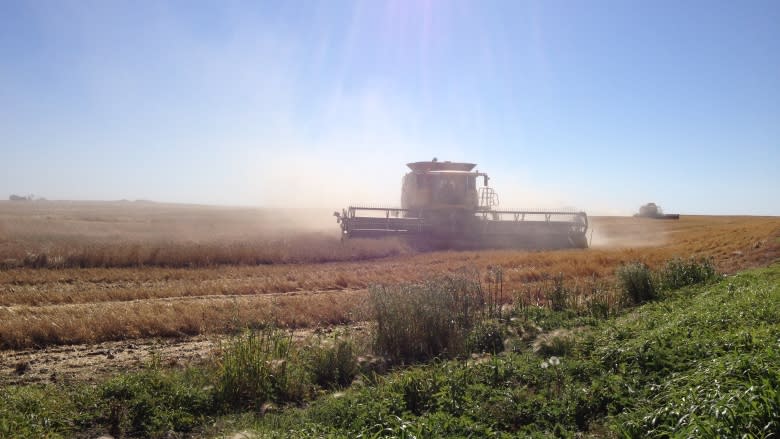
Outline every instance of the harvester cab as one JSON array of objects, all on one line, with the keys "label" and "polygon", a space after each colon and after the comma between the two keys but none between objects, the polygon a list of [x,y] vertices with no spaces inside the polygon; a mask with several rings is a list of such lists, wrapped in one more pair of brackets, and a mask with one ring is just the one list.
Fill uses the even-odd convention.
[{"label": "harvester cab", "polygon": [[477,165],[468,163],[456,163],[432,161],[411,163],[407,165],[412,171],[403,177],[401,205],[403,209],[408,209],[407,214],[420,209],[442,210],[462,209],[473,211],[479,208],[480,198],[477,186],[477,177],[483,177],[483,183],[486,188],[488,178],[486,174],[471,171]]},{"label": "harvester cab", "polygon": [[431,161],[407,163],[411,171],[404,176],[402,182],[401,207],[384,207],[352,206],[335,213],[344,238],[398,236],[408,238],[412,244],[437,247],[513,247],[538,248],[587,247],[586,231],[588,223],[586,213],[567,210],[496,210],[499,195],[488,185],[489,175],[474,170],[476,165],[471,163],[441,162],[435,159]]}]

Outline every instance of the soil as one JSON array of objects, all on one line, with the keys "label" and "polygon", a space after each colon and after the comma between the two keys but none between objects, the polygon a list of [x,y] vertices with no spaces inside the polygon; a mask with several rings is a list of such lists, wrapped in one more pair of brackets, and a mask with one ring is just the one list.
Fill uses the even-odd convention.
[{"label": "soil", "polygon": [[52,346],[41,349],[18,351],[0,351],[0,384],[22,384],[77,381],[86,382],[100,381],[106,377],[127,371],[139,369],[156,361],[163,365],[172,366],[202,363],[208,361],[220,344],[220,338],[215,336],[198,336],[178,339],[137,339],[125,341],[78,345]]},{"label": "soil", "polygon": [[[136,339],[89,344],[67,345],[55,345],[39,349],[0,351],[0,385],[70,382],[100,382],[108,377],[148,367],[155,363],[170,368],[210,363],[217,357],[222,345],[230,340],[230,335],[199,335],[194,337]],[[329,334],[338,328],[302,329],[294,331],[293,336],[297,341],[318,334]],[[371,325],[365,321],[348,325],[348,331],[361,332],[366,331]]]}]

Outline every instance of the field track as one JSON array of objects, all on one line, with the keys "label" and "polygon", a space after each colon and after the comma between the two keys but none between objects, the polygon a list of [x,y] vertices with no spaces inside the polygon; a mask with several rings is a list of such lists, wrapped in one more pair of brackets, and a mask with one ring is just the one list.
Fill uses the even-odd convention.
[{"label": "field track", "polygon": [[[80,268],[60,267],[44,268],[16,267],[0,269],[0,382],[15,379],[18,366],[37,353],[52,352],[50,357],[34,358],[39,371],[91,362],[67,362],[67,352],[121,351],[130,358],[119,365],[135,365],[144,355],[133,356],[130,347],[158,343],[184,344],[182,348],[160,351],[172,361],[197,357],[185,353],[187,340],[202,344],[246,327],[269,324],[293,328],[311,328],[360,323],[371,317],[367,304],[367,288],[374,283],[415,282],[453,273],[484,279],[489,267],[502,267],[506,300],[542,291],[552,277],[562,273],[567,283],[611,284],[617,266],[630,261],[641,261],[657,268],[673,257],[712,257],[720,270],[727,273],[777,260],[780,253],[780,218],[683,216],[678,222],[619,217],[592,218],[592,249],[544,252],[499,250],[417,253],[392,242],[373,241],[344,248],[330,230],[319,232],[304,228],[307,237],[318,236],[312,241],[285,238],[283,248],[276,239],[281,233],[294,237],[294,231],[273,232],[268,224],[252,224],[252,212],[237,212],[194,207],[182,210],[144,206],[144,211],[107,209],[98,214],[88,214],[90,206],[66,209],[67,214],[32,215],[30,222],[9,203],[0,203],[0,260],[18,259],[19,248],[38,253],[88,242],[81,250],[132,246],[136,254],[173,243],[183,249],[199,248],[194,257],[204,261],[202,251],[239,241],[263,252],[264,243],[274,242],[277,260],[261,264],[247,264],[245,252],[234,262],[184,268],[166,265],[140,266]],[[163,219],[132,232],[137,222],[149,217]],[[234,233],[197,235],[205,230],[219,229],[222,224]],[[319,255],[314,263],[303,257],[309,249]],[[159,241],[153,226],[161,233],[170,232],[166,241]],[[180,220],[188,226],[174,229],[173,224]],[[73,366],[72,377],[85,367]],[[103,349],[101,343],[120,343]],[[187,261],[184,254],[175,261]],[[193,236],[209,236],[195,241]]]}]

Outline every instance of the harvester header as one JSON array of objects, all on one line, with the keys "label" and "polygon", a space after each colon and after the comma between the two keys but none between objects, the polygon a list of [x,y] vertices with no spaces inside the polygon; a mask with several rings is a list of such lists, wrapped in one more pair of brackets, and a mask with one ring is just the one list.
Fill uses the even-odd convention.
[{"label": "harvester header", "polygon": [[[496,210],[499,203],[498,195],[488,184],[489,178],[487,174],[473,170],[477,165],[472,163],[442,162],[435,159],[431,161],[407,163],[411,171],[404,176],[402,182],[401,207],[388,207],[351,206],[334,214],[341,226],[343,238],[372,238],[395,236],[407,238],[412,244],[420,244],[425,246],[471,248],[480,247],[561,248],[587,248],[586,232],[588,225],[587,214],[571,210]],[[481,180],[482,186],[478,187],[477,180]]]}]

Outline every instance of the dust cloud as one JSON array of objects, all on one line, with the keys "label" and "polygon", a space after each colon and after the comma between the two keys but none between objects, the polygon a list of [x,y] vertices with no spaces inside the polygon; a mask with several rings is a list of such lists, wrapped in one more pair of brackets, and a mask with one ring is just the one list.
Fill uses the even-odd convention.
[{"label": "dust cloud", "polygon": [[144,242],[190,242],[197,243],[245,241],[255,239],[282,238],[304,234],[315,234],[339,237],[339,228],[333,215],[334,209],[318,208],[261,208],[227,207],[125,201],[113,202],[91,202],[41,201],[26,203],[0,202],[0,228],[9,239],[32,240],[43,243],[63,240],[99,242],[129,241]]},{"label": "dust cloud", "polygon": [[668,232],[664,226],[663,221],[643,218],[632,218],[608,216],[594,216],[589,218],[589,229],[587,233],[591,248],[608,248],[651,247],[664,245],[667,241]]}]

